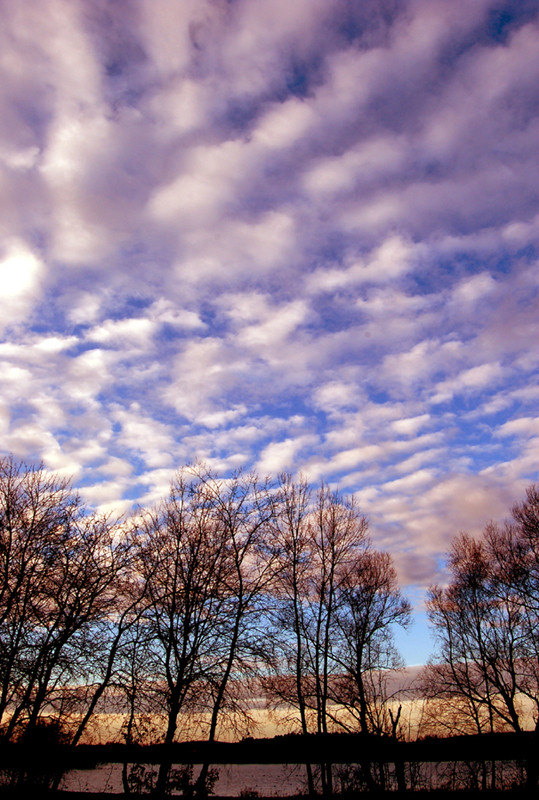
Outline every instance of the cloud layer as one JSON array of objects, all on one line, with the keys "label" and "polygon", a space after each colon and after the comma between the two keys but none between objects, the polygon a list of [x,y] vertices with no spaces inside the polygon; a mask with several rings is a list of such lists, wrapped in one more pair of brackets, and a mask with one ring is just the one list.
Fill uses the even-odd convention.
[{"label": "cloud layer", "polygon": [[393,552],[403,581],[419,587],[439,577],[440,557],[458,529],[479,530],[491,517],[502,517],[537,473],[539,450],[538,380],[539,98],[538,6],[534,0],[373,0],[355,4],[325,0],[197,0],[192,2],[47,0],[26,4],[2,1],[0,117],[1,252],[0,424],[3,450],[71,474],[89,502],[109,507],[151,502],[164,492],[175,467],[202,458],[224,472],[241,466],[265,472],[299,471],[356,493],[369,516],[375,541]]}]

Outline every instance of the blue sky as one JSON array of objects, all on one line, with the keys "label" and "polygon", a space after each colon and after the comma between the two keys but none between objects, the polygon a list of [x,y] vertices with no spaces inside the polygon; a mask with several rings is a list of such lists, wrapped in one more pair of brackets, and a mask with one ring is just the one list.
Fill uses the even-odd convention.
[{"label": "blue sky", "polygon": [[358,497],[376,545],[391,551],[403,586],[418,607],[418,623],[402,644],[409,664],[424,660],[431,648],[421,609],[426,585],[444,579],[443,554],[458,531],[479,532],[490,519],[503,519],[537,474],[539,443],[538,327],[539,153],[539,4],[534,0],[231,0],[34,0],[28,3],[2,1],[0,125],[1,210],[0,271],[0,445],[3,451],[70,475],[89,504],[127,512],[133,503],[151,504],[166,493],[173,470],[199,458],[224,474],[240,467],[264,473],[304,472],[315,484],[322,479]]}]

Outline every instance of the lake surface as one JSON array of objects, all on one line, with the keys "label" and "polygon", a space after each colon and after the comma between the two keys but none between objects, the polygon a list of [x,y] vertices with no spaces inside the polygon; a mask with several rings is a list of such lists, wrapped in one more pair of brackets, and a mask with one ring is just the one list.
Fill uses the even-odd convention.
[{"label": "lake surface", "polygon": [[[220,775],[213,791],[215,795],[230,797],[239,796],[241,792],[251,790],[263,796],[286,796],[301,792],[305,787],[305,767],[301,765],[263,764],[215,765]],[[120,793],[123,791],[121,774],[122,764],[108,763],[86,770],[73,770],[66,774],[60,787],[62,790],[75,791]],[[195,777],[199,767],[195,767],[194,773]]]},{"label": "lake surface", "polygon": [[[214,795],[226,797],[235,797],[252,792],[252,796],[282,797],[306,792],[306,774],[304,765],[274,764],[231,764],[212,766],[219,772],[219,777],[213,788]],[[410,788],[421,789],[446,788],[452,790],[477,787],[481,785],[482,768],[480,762],[460,762],[418,763],[408,762],[404,765],[406,782]],[[64,790],[84,792],[122,793],[122,765],[118,763],[107,763],[88,770],[73,770],[67,773],[59,787]],[[523,784],[524,778],[522,764],[512,761],[497,761],[495,769],[497,788]],[[396,788],[395,781],[394,765],[390,766],[391,773],[389,788]],[[335,765],[335,785],[339,786],[339,774],[343,765]],[[195,765],[192,778],[197,776],[201,766]],[[489,774],[488,787],[494,776]],[[147,764],[148,769],[158,769]]]}]

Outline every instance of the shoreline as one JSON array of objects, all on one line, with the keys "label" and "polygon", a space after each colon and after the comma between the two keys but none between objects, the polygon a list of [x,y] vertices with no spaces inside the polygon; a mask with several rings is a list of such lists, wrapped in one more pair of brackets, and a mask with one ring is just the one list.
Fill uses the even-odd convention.
[{"label": "shoreline", "polygon": [[[134,798],[151,798],[152,794],[131,794],[107,792],[95,792],[29,789],[3,789],[2,798],[8,800],[21,800],[28,798],[30,791],[32,800],[51,800],[55,798],[59,800],[104,800],[109,797],[118,800],[134,800]],[[329,796],[316,795],[314,800],[348,800],[372,796],[394,800],[401,798],[418,798],[428,795],[441,798],[461,798],[472,793],[470,789],[453,790],[439,789],[418,789],[420,790],[363,792],[343,793],[335,793]],[[309,796],[305,794],[281,795],[277,794],[269,795],[258,795],[256,791],[233,796],[227,795],[210,795],[208,800],[310,800]],[[497,798],[517,795],[522,798],[537,797],[537,793],[523,788],[517,789],[473,790],[473,794],[477,794],[483,798]],[[182,798],[189,798],[189,795],[173,794],[166,797]]]}]

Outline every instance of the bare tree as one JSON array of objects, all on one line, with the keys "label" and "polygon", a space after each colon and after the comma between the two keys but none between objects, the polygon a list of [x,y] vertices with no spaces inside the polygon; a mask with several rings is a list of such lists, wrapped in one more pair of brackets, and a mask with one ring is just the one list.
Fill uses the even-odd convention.
[{"label": "bare tree", "polygon": [[[539,621],[539,524],[539,494],[534,485],[527,490],[526,501],[513,507],[513,520],[502,526],[489,524],[478,541],[463,533],[455,539],[448,560],[450,582],[446,588],[432,587],[427,608],[439,642],[439,654],[427,669],[426,680],[431,696],[452,706],[453,724],[461,726],[467,717],[477,732],[508,729],[519,732],[523,727],[524,716],[522,698],[527,697],[535,706],[536,728],[539,720],[539,650],[537,632]],[[528,765],[528,782],[535,786],[537,775],[531,760]]]},{"label": "bare tree", "polygon": [[361,515],[352,499],[343,498],[322,486],[317,495],[316,507],[311,523],[312,556],[313,568],[310,575],[311,607],[314,619],[313,660],[316,685],[317,729],[320,733],[328,733],[328,706],[330,673],[334,667],[333,649],[332,645],[339,599],[345,581],[350,580],[351,573],[350,564],[355,562],[367,543],[367,523],[365,517]]},{"label": "bare tree", "polygon": [[487,535],[492,556],[498,565],[496,589],[511,597],[515,602],[518,598],[519,622],[522,633],[522,640],[519,682],[519,690],[534,704],[536,731],[539,735],[539,637],[537,632],[539,628],[539,488],[532,484],[526,491],[526,499],[521,503],[515,505],[512,510],[512,521],[506,524],[503,531],[492,525]]},{"label": "bare tree", "polygon": [[489,527],[484,538],[479,542],[462,533],[454,542],[449,559],[449,567],[452,579],[447,588],[433,587],[430,591],[428,605],[429,614],[440,644],[439,660],[445,665],[444,669],[437,668],[436,675],[445,681],[441,688],[446,697],[466,698],[468,710],[471,714],[478,732],[508,727],[516,731],[521,731],[521,711],[518,700],[520,670],[524,653],[524,645],[520,599],[512,593],[500,574],[499,565],[493,557],[493,548],[500,550],[502,544],[494,527]]},{"label": "bare tree", "polygon": [[[335,637],[337,622],[338,598],[344,582],[349,574],[350,563],[354,562],[367,544],[367,522],[352,498],[345,498],[322,485],[316,496],[316,504],[311,520],[312,569],[310,573],[308,602],[312,624],[308,636],[315,689],[317,720],[317,732],[327,734],[330,730],[331,715],[329,709],[331,680],[337,667],[334,655]],[[323,794],[331,795],[333,791],[332,765],[327,763],[320,765]]]},{"label": "bare tree", "polygon": [[79,499],[71,492],[68,481],[48,474],[43,467],[29,467],[9,457],[0,459],[0,719],[5,733],[11,734],[25,706],[23,699],[28,692],[29,666],[33,660],[35,630],[40,624],[40,598],[47,594],[49,585],[49,570],[55,562],[55,544],[64,529],[79,512]]},{"label": "bare tree", "polygon": [[82,709],[71,740],[72,745],[78,744],[98,708],[108,693],[117,697],[124,687],[125,650],[130,651],[133,636],[137,636],[136,628],[145,607],[145,586],[136,571],[134,561],[135,554],[130,537],[124,526],[114,532],[109,544],[111,558],[108,565],[111,570],[111,580],[108,590],[109,603],[102,614],[94,620],[90,632],[90,646],[81,652],[81,679],[78,693],[83,695]]},{"label": "bare tree", "polygon": [[203,699],[200,693],[215,653],[220,651],[220,637],[223,625],[227,624],[226,596],[223,591],[228,567],[228,556],[225,531],[216,519],[211,501],[201,480],[185,470],[178,473],[172,485],[168,499],[154,512],[144,514],[138,526],[138,570],[145,583],[148,602],[143,617],[146,627],[146,650],[153,672],[153,691],[160,699],[165,721],[164,743],[165,755],[160,766],[156,789],[158,796],[165,794],[172,764],[170,748],[175,739],[181,714],[188,709],[200,709]]},{"label": "bare tree", "polygon": [[116,581],[125,548],[117,541],[115,527],[108,519],[86,512],[67,481],[47,472],[42,466],[31,468],[8,457],[0,462],[0,558],[1,568],[0,603],[0,666],[1,690],[0,707],[5,737],[12,738],[21,726],[28,730],[35,728],[45,715],[54,717],[65,725],[81,714],[81,702],[88,703],[77,726],[86,725],[95,707],[88,688],[83,692],[84,679],[88,677],[91,652],[99,630],[108,629],[112,611],[116,606]]},{"label": "bare tree", "polygon": [[[277,554],[269,539],[269,524],[273,515],[272,493],[266,481],[262,485],[254,474],[237,473],[229,479],[217,479],[206,467],[198,467],[190,471],[200,483],[200,488],[211,511],[212,523],[222,532],[224,542],[222,582],[220,588],[221,618],[219,622],[219,635],[211,657],[207,657],[204,672],[205,691],[212,701],[208,737],[210,745],[214,742],[223,711],[249,721],[246,710],[242,705],[242,694],[238,688],[247,684],[256,673],[260,663],[261,649],[264,636],[262,629],[269,585],[273,580]],[[207,760],[202,766],[197,783],[197,793],[202,796],[206,793],[209,764]]]},{"label": "bare tree", "polygon": [[[322,486],[313,498],[306,483],[302,481],[295,483],[286,475],[281,480],[280,512],[276,519],[282,562],[275,587],[278,648],[276,655],[277,678],[267,687],[279,700],[298,709],[302,732],[327,733],[339,727],[335,713],[335,687],[342,678],[342,666],[336,656],[341,630],[339,626],[339,607],[346,583],[350,585],[353,569],[368,547],[367,522],[352,499],[344,497]],[[319,766],[323,794],[332,794],[332,766],[327,763]],[[314,792],[314,777],[308,771],[309,792]]]},{"label": "bare tree", "polygon": [[340,588],[336,613],[339,635],[332,655],[339,668],[340,680],[333,701],[343,706],[348,714],[346,719],[340,718],[340,724],[347,730],[359,729],[362,733],[384,735],[395,733],[395,717],[389,704],[391,692],[388,688],[389,679],[405,665],[394,644],[393,632],[396,625],[407,627],[410,622],[411,607],[408,601],[402,596],[390,554],[370,549],[361,553],[349,570]]},{"label": "bare tree", "polygon": [[[272,588],[276,601],[274,608],[276,646],[272,665],[276,673],[276,678],[266,678],[264,683],[269,696],[276,699],[278,704],[284,703],[298,709],[301,731],[305,735],[309,733],[307,694],[311,694],[306,685],[310,672],[306,637],[308,628],[305,600],[307,596],[309,576],[311,569],[311,534],[309,523],[311,496],[310,488],[304,479],[294,482],[289,474],[282,474],[279,479],[279,491],[276,498],[275,511],[273,518],[274,534],[279,560]],[[307,762],[306,766],[309,795],[314,795],[315,791],[311,764]]]}]

